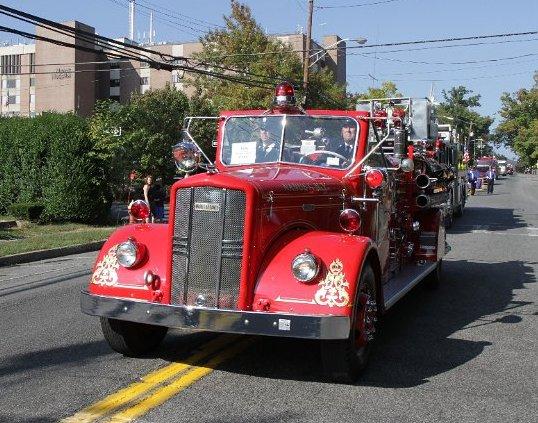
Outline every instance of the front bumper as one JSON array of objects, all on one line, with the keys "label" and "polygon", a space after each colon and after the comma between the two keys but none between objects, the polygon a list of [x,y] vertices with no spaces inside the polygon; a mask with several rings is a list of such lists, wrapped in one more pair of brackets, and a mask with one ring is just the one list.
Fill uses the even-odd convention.
[{"label": "front bumper", "polygon": [[161,304],[95,295],[84,290],[81,294],[81,309],[85,314],[167,327],[230,333],[329,340],[334,339],[347,339],[350,332],[350,318],[345,316],[307,315],[281,314],[264,312],[254,312],[214,309]]}]

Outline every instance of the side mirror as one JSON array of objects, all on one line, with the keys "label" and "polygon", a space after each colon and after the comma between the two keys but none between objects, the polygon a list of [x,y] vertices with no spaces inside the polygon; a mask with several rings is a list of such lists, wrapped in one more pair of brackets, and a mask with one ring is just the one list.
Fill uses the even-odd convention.
[{"label": "side mirror", "polygon": [[181,172],[188,174],[193,172],[199,167],[201,159],[201,153],[196,145],[190,142],[186,141],[182,141],[172,147],[172,152],[175,164],[177,169]]}]

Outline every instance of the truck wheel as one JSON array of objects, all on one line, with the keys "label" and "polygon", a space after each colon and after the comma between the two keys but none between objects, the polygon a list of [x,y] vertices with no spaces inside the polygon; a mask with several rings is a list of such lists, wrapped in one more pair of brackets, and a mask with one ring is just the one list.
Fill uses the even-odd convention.
[{"label": "truck wheel", "polygon": [[104,337],[111,348],[115,351],[129,357],[138,357],[150,352],[158,346],[166,335],[168,328],[166,327],[151,325],[100,317],[101,326]]},{"label": "truck wheel", "polygon": [[351,331],[348,339],[323,341],[321,345],[321,354],[324,373],[331,380],[343,383],[351,383],[356,380],[366,365],[369,354],[375,336],[377,317],[376,284],[374,272],[370,264],[365,264],[359,283],[359,290],[353,311]]},{"label": "truck wheel", "polygon": [[424,284],[427,288],[432,289],[437,289],[439,286],[442,280],[442,260],[439,260],[434,270],[429,274],[428,274],[424,280]]}]

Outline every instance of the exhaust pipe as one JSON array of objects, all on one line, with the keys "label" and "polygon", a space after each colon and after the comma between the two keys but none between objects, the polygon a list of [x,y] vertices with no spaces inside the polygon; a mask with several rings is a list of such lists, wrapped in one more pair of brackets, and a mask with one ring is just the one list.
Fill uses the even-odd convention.
[{"label": "exhaust pipe", "polygon": [[448,192],[442,192],[431,195],[421,194],[416,197],[416,205],[421,208],[429,207],[438,206],[446,202],[448,198]]},{"label": "exhaust pipe", "polygon": [[417,186],[421,189],[425,189],[429,187],[432,182],[436,182],[438,178],[430,178],[428,175],[424,174],[420,174],[415,178],[415,182]]}]

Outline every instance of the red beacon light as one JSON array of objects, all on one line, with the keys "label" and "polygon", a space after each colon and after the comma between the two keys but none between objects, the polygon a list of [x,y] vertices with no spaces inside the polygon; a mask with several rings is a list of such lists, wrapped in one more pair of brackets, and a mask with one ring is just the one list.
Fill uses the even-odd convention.
[{"label": "red beacon light", "polygon": [[385,180],[385,179],[384,175],[382,171],[378,169],[371,169],[367,171],[365,175],[365,179],[366,183],[370,189],[374,189],[374,190],[379,188],[384,184]]},{"label": "red beacon light", "polygon": [[395,108],[392,112],[392,116],[395,128],[399,128],[403,127],[403,121],[405,117],[405,110],[400,108]]},{"label": "red beacon light", "polygon": [[278,84],[275,89],[275,93],[274,104],[279,107],[294,106],[296,105],[296,100],[293,85],[288,82],[283,82]]},{"label": "red beacon light", "polygon": [[373,112],[373,116],[374,118],[373,122],[375,127],[380,128],[385,128],[386,126],[387,115],[388,116],[386,109],[378,109]]},{"label": "red beacon light", "polygon": [[145,201],[141,200],[136,200],[130,205],[129,210],[134,219],[138,221],[143,221],[149,217],[150,213],[150,209],[148,205]]},{"label": "red beacon light", "polygon": [[344,209],[340,214],[339,218],[339,222],[342,229],[350,234],[355,232],[360,229],[361,223],[361,219],[360,215],[356,210],[352,209]]}]

